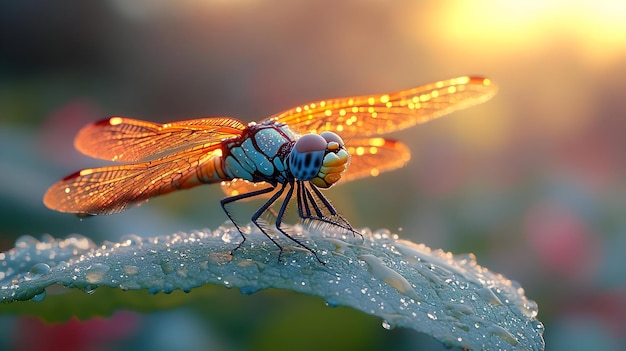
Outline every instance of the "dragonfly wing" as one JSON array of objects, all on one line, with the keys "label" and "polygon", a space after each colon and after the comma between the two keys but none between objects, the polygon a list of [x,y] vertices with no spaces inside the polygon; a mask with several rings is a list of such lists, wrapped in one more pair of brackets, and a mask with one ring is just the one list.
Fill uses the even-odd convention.
[{"label": "dragonfly wing", "polygon": [[112,214],[122,212],[132,205],[138,205],[152,197],[168,193],[179,189],[192,187],[201,184],[197,177],[197,168],[214,157],[220,157],[221,151],[218,144],[209,144],[169,155],[159,159],[141,163],[81,170],[61,180],[50,187],[44,197],[44,203],[47,207],[62,212],[92,215]]},{"label": "dragonfly wing", "polygon": [[199,144],[219,143],[222,139],[239,136],[247,126],[234,118],[210,118],[189,120],[162,124],[121,117],[112,117],[89,125],[80,130],[75,140],[75,147],[83,153],[91,157],[115,161],[139,161],[151,156]]},{"label": "dragonfly wing", "polygon": [[299,106],[268,118],[287,123],[291,129],[300,134],[317,133],[326,130],[336,132],[346,141],[353,137],[379,135],[407,128],[420,123],[424,123],[449,113],[486,101],[496,93],[498,87],[488,79],[473,77],[459,77],[389,94],[368,95],[335,99],[323,100]]},{"label": "dragonfly wing", "polygon": [[409,148],[401,142],[382,138],[364,138],[362,139],[351,139],[346,147],[351,156],[350,163],[345,173],[342,175],[340,183],[366,177],[376,176],[383,172],[403,167],[409,161],[411,156]]}]

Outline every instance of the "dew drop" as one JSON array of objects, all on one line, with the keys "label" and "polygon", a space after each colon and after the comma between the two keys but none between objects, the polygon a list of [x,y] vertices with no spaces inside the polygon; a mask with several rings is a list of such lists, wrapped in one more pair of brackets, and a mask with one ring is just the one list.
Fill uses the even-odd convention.
[{"label": "dew drop", "polygon": [[477,290],[476,291],[477,294],[482,298],[490,303],[495,306],[499,306],[503,305],[501,301],[490,288],[486,287],[484,287]]},{"label": "dew drop", "polygon": [[514,346],[518,344],[518,340],[506,329],[497,325],[493,325],[488,327],[488,331],[492,334],[497,336]]},{"label": "dew drop", "polygon": [[183,267],[183,268],[178,269],[176,272],[179,277],[186,278],[188,277],[188,269]]},{"label": "dew drop", "polygon": [[122,236],[120,239],[120,245],[122,246],[141,245],[143,241],[142,237],[139,236],[135,234],[129,234]]},{"label": "dew drop", "polygon": [[534,318],[537,316],[538,312],[538,306],[536,302],[531,300],[529,300],[524,302],[521,309],[522,311],[525,315],[526,316],[530,318]]},{"label": "dew drop", "polygon": [[142,285],[136,282],[131,281],[127,281],[124,283],[119,285],[120,289],[127,291],[128,290],[138,290],[142,288]]},{"label": "dew drop", "polygon": [[400,274],[394,270],[386,266],[381,259],[373,255],[367,254],[359,256],[359,259],[363,260],[369,265],[369,269],[373,276],[378,279],[381,280],[395,288],[399,292],[418,301],[422,301],[409,282]]},{"label": "dew drop", "polygon": [[15,242],[15,247],[18,248],[25,248],[36,245],[40,242],[38,240],[32,236],[28,235],[24,235],[19,237],[18,237]]},{"label": "dew drop", "polygon": [[246,286],[241,288],[240,289],[240,293],[244,295],[249,295],[254,293],[260,290],[259,287],[255,286]]},{"label": "dew drop", "polygon": [[445,308],[450,311],[452,315],[458,318],[464,315],[469,315],[474,313],[474,310],[470,305],[454,303],[447,303],[446,305],[445,303]]},{"label": "dew drop", "polygon": [[229,253],[223,253],[213,252],[209,254],[209,258],[212,263],[223,264],[225,264],[231,261],[234,257]]},{"label": "dew drop", "polygon": [[137,266],[131,265],[125,265],[123,269],[124,269],[125,274],[129,275],[130,276],[135,275],[139,272],[139,268]]},{"label": "dew drop", "polygon": [[387,229],[383,228],[381,229],[375,230],[372,235],[377,239],[388,238],[391,236],[391,232]]},{"label": "dew drop", "polygon": [[454,324],[456,327],[466,332],[468,332],[470,329],[469,325],[458,322]]},{"label": "dew drop", "polygon": [[85,273],[85,279],[90,283],[98,283],[102,281],[107,273],[110,269],[109,265],[96,263],[88,268]]},{"label": "dew drop", "polygon": [[31,300],[36,302],[40,302],[44,300],[47,294],[45,290],[43,292],[34,296],[33,296]]},{"label": "dew drop", "polygon": [[[91,240],[84,236],[79,234],[72,234],[65,239],[59,243],[59,247],[63,248],[64,247],[68,247],[70,246],[82,250],[87,250],[95,246]],[[52,238],[51,236],[52,240],[55,240]]]},{"label": "dew drop", "polygon": [[390,330],[394,328],[394,326],[386,320],[383,320],[382,323],[382,327],[385,329]]},{"label": "dew drop", "polygon": [[344,254],[346,250],[350,247],[350,244],[344,241],[338,239],[330,238],[325,239],[334,246],[336,252],[340,254]]},{"label": "dew drop", "polygon": [[328,307],[334,308],[340,306],[339,302],[332,299],[327,299],[326,298],[325,303]]},{"label": "dew drop", "polygon": [[423,268],[425,269],[420,269],[419,272],[420,274],[428,279],[434,284],[439,286],[443,286],[444,285],[444,281],[437,275],[429,269]]},{"label": "dew drop", "polygon": [[170,262],[166,260],[162,260],[160,264],[161,269],[164,274],[168,275],[173,272],[173,268]]},{"label": "dew drop", "polygon": [[51,268],[48,264],[44,263],[37,263],[30,269],[29,273],[32,275],[47,275],[51,273]]},{"label": "dew drop", "polygon": [[231,242],[233,239],[233,237],[230,232],[226,231],[221,237],[222,241],[226,243],[231,243]]}]

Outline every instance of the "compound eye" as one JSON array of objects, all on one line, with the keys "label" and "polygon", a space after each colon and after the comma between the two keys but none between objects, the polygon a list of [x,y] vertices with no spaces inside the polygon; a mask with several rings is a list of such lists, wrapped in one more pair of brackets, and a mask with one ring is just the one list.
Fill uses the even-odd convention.
[{"label": "compound eye", "polygon": [[344,142],[340,136],[333,132],[327,131],[325,131],[320,134],[321,138],[322,137],[329,143],[335,142],[335,143],[339,144],[340,148],[344,146]]},{"label": "compound eye", "polygon": [[299,153],[306,153],[311,152],[322,151],[326,150],[327,144],[328,143],[325,138],[320,135],[314,134],[307,134],[302,136],[296,141],[295,148]]}]

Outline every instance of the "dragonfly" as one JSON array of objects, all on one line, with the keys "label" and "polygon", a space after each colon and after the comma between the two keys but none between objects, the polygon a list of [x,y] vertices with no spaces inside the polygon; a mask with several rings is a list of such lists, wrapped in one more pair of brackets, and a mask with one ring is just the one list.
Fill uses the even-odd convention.
[{"label": "dragonfly", "polygon": [[311,253],[323,264],[317,253],[285,229],[283,223],[288,204],[295,198],[299,216],[303,221],[326,223],[358,234],[319,189],[328,189],[340,180],[347,181],[372,176],[404,166],[410,158],[410,149],[401,142],[379,136],[429,121],[458,110],[487,101],[497,92],[497,86],[487,78],[466,76],[436,82],[387,94],[375,94],[322,100],[300,105],[260,121],[246,124],[232,117],[199,118],[162,124],[116,116],[84,126],[76,136],[74,143],[77,150],[90,157],[124,163],[117,165],[84,169],[69,175],[52,185],[44,195],[43,202],[50,209],[82,216],[115,214],[160,195],[205,184],[220,184],[227,196],[220,201],[221,208],[243,238],[231,254],[243,245],[246,239],[242,226],[236,221],[228,207],[235,202],[256,197],[270,197],[251,215],[251,222],[280,249],[279,262],[284,249],[272,235],[262,216],[273,216],[275,230]]}]

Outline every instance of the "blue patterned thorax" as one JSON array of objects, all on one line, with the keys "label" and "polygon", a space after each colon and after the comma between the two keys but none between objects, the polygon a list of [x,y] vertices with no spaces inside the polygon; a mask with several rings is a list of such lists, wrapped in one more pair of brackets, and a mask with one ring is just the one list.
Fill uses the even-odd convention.
[{"label": "blue patterned thorax", "polygon": [[271,184],[283,183],[287,177],[285,162],[296,136],[284,123],[277,123],[270,120],[261,124],[251,123],[244,134],[240,137],[224,141],[225,150],[224,159],[224,172],[232,178],[238,178],[250,181],[265,181]]}]

